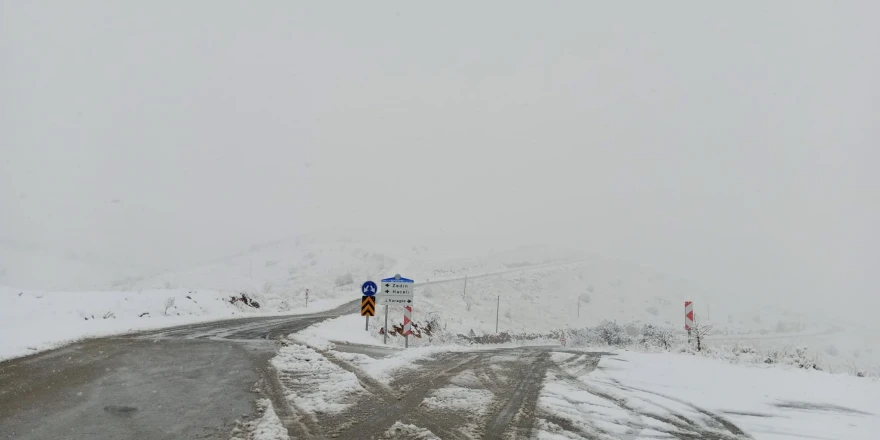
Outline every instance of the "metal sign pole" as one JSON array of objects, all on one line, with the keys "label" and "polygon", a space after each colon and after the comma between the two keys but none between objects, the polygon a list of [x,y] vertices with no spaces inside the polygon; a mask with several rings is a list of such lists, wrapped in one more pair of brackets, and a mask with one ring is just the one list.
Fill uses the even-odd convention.
[{"label": "metal sign pole", "polygon": [[385,320],[384,327],[383,340],[383,344],[387,345],[387,335],[389,330],[388,329],[388,307],[389,307],[386,303],[385,310]]},{"label": "metal sign pole", "polygon": [[408,348],[408,337],[411,332],[412,320],[412,306],[404,306],[404,328],[405,344],[405,348]]},{"label": "metal sign pole", "polygon": [[366,316],[366,318],[365,331],[369,331],[369,316]]}]

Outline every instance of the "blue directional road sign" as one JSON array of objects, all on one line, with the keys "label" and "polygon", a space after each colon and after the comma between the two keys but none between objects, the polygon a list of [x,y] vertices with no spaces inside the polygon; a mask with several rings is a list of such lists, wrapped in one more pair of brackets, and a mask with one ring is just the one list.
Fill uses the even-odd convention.
[{"label": "blue directional road sign", "polygon": [[374,282],[370,281],[367,281],[363,283],[362,288],[362,294],[365,296],[373,296],[376,294],[377,290],[377,286]]}]

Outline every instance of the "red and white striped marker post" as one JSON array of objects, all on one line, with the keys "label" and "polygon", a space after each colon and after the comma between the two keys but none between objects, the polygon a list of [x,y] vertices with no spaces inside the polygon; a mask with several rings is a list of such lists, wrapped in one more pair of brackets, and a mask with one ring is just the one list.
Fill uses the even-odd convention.
[{"label": "red and white striped marker post", "polygon": [[405,348],[408,348],[408,336],[412,333],[411,329],[412,325],[411,323],[412,311],[412,306],[404,306],[404,325],[403,327],[405,339]]},{"label": "red and white striped marker post", "polygon": [[689,338],[690,339],[691,330],[694,325],[694,320],[693,301],[685,301],[685,329],[687,330]]}]

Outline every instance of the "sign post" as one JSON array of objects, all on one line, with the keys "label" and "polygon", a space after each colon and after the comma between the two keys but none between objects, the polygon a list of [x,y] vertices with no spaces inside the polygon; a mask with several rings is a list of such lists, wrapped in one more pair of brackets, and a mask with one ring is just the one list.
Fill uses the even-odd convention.
[{"label": "sign post", "polygon": [[369,317],[375,316],[375,297],[371,296],[362,296],[361,315],[366,317],[365,330],[369,331]]},{"label": "sign post", "polygon": [[404,306],[404,328],[405,344],[405,348],[408,348],[408,338],[411,333],[412,321],[412,306]]},{"label": "sign post", "polygon": [[[411,279],[404,278],[397,274],[394,277],[382,279],[377,295],[378,299],[378,304],[386,305],[385,333],[388,333],[387,320],[388,305],[400,305],[404,306],[404,325],[405,347],[408,347],[408,337],[411,332],[411,325],[412,307],[414,295],[414,281]],[[387,342],[387,335],[384,341]]]},{"label": "sign post", "polygon": [[385,304],[385,314],[383,338],[383,344],[387,345],[388,324],[388,310],[389,306]]},{"label": "sign post", "polygon": [[685,328],[688,333],[688,342],[690,342],[691,331],[694,324],[694,318],[693,301],[685,301]]},{"label": "sign post", "polygon": [[362,300],[361,315],[366,317],[365,330],[369,331],[369,317],[375,316],[375,296],[377,289],[377,285],[371,281],[365,281],[362,286]]}]

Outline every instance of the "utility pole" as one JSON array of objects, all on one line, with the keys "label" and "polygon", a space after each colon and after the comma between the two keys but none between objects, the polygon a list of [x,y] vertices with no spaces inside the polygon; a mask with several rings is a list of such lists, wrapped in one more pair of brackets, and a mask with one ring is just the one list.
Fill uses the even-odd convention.
[{"label": "utility pole", "polygon": [[466,294],[467,280],[467,273],[464,280],[464,285],[463,298],[466,298]]},{"label": "utility pole", "polygon": [[578,299],[577,302],[577,317],[579,317],[580,301],[580,299]]},{"label": "utility pole", "polygon": [[496,309],[496,334],[498,334],[499,311],[500,309],[500,296],[499,294],[497,298]]}]

